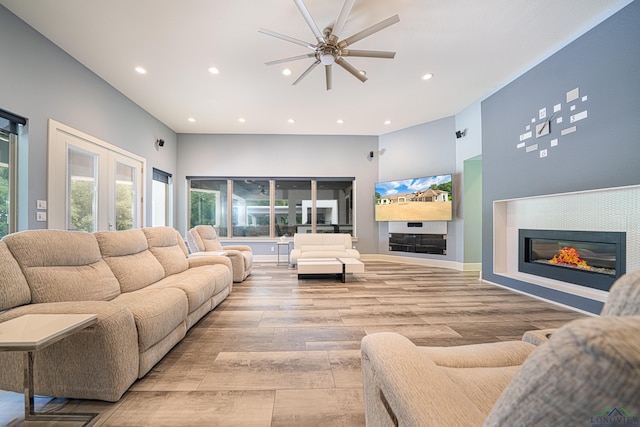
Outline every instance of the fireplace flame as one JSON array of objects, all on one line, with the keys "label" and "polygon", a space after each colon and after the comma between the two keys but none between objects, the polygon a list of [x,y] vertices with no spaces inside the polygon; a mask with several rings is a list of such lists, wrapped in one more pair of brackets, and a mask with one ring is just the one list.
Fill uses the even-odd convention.
[{"label": "fireplace flame", "polygon": [[581,269],[590,270],[591,266],[587,262],[587,261],[581,258],[576,248],[572,247],[563,247],[557,254],[552,257],[548,262],[552,264],[562,264]]}]

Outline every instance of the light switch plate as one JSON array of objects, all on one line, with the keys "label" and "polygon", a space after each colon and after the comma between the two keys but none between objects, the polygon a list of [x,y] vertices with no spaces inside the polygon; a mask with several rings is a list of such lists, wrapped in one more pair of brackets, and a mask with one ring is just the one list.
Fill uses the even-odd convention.
[{"label": "light switch plate", "polygon": [[45,200],[37,200],[37,209],[42,210],[46,210],[47,208],[47,201]]},{"label": "light switch plate", "polygon": [[37,212],[36,215],[36,221],[43,222],[47,220],[47,213],[45,212]]}]

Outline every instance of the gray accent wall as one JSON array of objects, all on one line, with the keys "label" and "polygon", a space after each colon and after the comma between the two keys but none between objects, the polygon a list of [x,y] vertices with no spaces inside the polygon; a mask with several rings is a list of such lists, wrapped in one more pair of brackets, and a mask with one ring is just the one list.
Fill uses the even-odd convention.
[{"label": "gray accent wall", "polygon": [[[173,131],[29,26],[5,8],[0,5],[0,55],[2,62],[0,69],[0,81],[2,85],[0,104],[2,108],[27,118],[26,137],[20,140],[29,146],[20,161],[19,216],[19,230],[46,228],[46,222],[35,222],[36,200],[47,200],[47,150],[48,122],[50,118],[104,141],[122,148],[147,159],[146,192],[150,197],[152,179],[151,168],[155,167],[175,175],[175,160],[177,153],[177,136]],[[156,152],[154,145],[157,138],[165,139],[165,146]],[[146,203],[146,223],[151,224],[150,203]]]},{"label": "gray accent wall", "polygon": [[[590,311],[598,312],[599,305],[585,299],[493,274],[492,203],[496,200],[640,184],[640,77],[640,2],[635,1],[482,102],[483,220],[483,242],[482,255],[483,277],[490,281]],[[566,108],[566,93],[579,87],[580,95],[575,113],[588,109],[588,118],[575,123],[576,132],[561,136],[558,129],[570,126],[566,110],[562,112],[564,123],[560,125],[552,124],[552,136],[558,138],[558,146],[550,147],[550,136],[526,141],[527,146],[537,142],[539,149],[526,153],[524,148],[517,148],[519,137],[533,117],[538,118],[539,109],[545,106],[551,115],[553,106],[559,103]],[[548,156],[541,159],[539,150],[548,149]],[[611,206],[613,215],[617,206]]]}]

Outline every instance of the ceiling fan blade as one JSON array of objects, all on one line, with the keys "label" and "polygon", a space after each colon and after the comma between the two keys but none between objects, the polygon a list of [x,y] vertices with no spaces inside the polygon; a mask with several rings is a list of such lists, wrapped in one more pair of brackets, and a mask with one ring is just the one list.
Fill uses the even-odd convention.
[{"label": "ceiling fan blade", "polygon": [[307,42],[294,38],[285,35],[272,31],[266,29],[260,28],[258,31],[261,33],[275,37],[286,41],[306,47],[310,49],[315,50],[315,46]]},{"label": "ceiling fan blade", "polygon": [[330,35],[328,39],[329,42],[333,43],[337,42],[343,29],[347,19],[356,0],[345,0],[342,8],[337,18]]},{"label": "ceiling fan blade", "polygon": [[292,84],[295,85],[297,84],[305,77],[319,64],[320,64],[320,60],[317,60],[309,66]]},{"label": "ceiling fan blade", "polygon": [[342,49],[359,41],[373,34],[394,24],[399,22],[399,15],[395,15],[386,19],[363,30],[343,40],[338,43],[338,47]]},{"label": "ceiling fan blade", "polygon": [[308,54],[302,55],[271,61],[265,63],[265,65],[274,65],[289,62],[298,60],[311,58],[315,57],[316,53],[310,53]]},{"label": "ceiling fan blade", "polygon": [[335,63],[339,65],[357,78],[364,83],[368,78],[356,68],[354,67],[341,57],[340,57],[336,59]]},{"label": "ceiling fan blade", "polygon": [[327,90],[331,90],[332,88],[332,64],[325,65],[326,88]]},{"label": "ceiling fan blade", "polygon": [[340,52],[342,56],[360,57],[380,58],[389,59],[394,59],[396,52],[384,51],[362,50],[356,50],[344,49]]},{"label": "ceiling fan blade", "polygon": [[323,42],[325,41],[322,33],[315,22],[312,17],[302,0],[294,0],[294,2],[303,16],[309,27],[318,41],[319,42]]}]

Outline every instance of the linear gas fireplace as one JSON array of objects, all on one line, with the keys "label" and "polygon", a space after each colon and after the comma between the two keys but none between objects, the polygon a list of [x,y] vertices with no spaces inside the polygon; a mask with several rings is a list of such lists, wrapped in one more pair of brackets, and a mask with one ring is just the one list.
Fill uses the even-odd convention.
[{"label": "linear gas fireplace", "polygon": [[625,273],[626,267],[626,232],[603,232],[548,230],[519,229],[519,254],[518,269],[522,272],[607,291],[616,279]]}]

